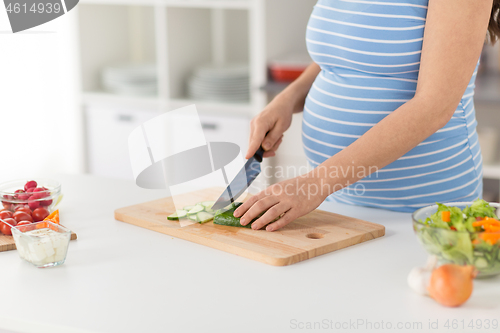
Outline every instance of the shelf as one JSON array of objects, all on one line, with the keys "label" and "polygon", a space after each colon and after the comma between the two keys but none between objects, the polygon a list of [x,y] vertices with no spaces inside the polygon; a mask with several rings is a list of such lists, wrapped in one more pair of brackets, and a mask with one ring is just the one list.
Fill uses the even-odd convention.
[{"label": "shelf", "polygon": [[167,102],[168,108],[169,110],[173,110],[178,108],[192,104],[195,104],[199,113],[203,113],[216,115],[231,116],[236,116],[251,117],[254,115],[255,109],[250,103],[238,103],[224,102],[200,101],[188,99],[172,99]]},{"label": "shelf", "polygon": [[495,164],[497,165],[483,165],[483,178],[494,179],[500,179],[500,164]]},{"label": "shelf", "polygon": [[88,105],[96,104],[103,105],[111,105],[120,107],[143,108],[151,109],[155,108],[158,109],[161,105],[159,97],[149,96],[135,96],[119,95],[106,92],[85,92],[82,96],[82,100],[83,104]]},{"label": "shelf", "polygon": [[195,104],[199,112],[209,114],[227,116],[235,116],[252,117],[256,109],[249,103],[218,102],[186,99],[173,99],[164,101],[157,97],[119,95],[105,92],[85,92],[82,96],[82,101],[84,105],[107,105],[115,107],[143,109],[149,110],[154,109],[160,110],[160,108],[165,109],[162,105],[168,110],[174,110],[188,105]]},{"label": "shelf", "polygon": [[190,8],[210,8],[233,9],[249,9],[253,4],[253,0],[82,0],[80,4],[92,4],[115,5],[139,5],[144,6],[148,5],[153,6],[177,7]]}]

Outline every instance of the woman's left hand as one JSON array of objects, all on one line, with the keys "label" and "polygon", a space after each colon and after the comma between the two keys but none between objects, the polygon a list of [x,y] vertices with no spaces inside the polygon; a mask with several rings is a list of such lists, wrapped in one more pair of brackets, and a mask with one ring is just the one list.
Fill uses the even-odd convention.
[{"label": "woman's left hand", "polygon": [[[329,194],[326,186],[322,186],[323,182],[319,179],[306,174],[298,177],[283,181],[279,183],[272,185],[258,194],[251,197],[235,210],[234,217],[241,217],[240,222],[242,225],[246,225],[263,212],[266,212],[252,224],[252,229],[257,230],[267,225],[266,231],[274,231],[279,229],[296,219],[310,212],[319,206]],[[272,222],[278,218],[277,222]]]}]

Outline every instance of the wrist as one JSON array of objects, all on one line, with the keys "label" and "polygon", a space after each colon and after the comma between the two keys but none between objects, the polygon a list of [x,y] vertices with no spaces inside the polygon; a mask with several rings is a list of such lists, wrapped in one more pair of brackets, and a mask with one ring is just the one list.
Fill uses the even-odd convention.
[{"label": "wrist", "polygon": [[[308,184],[308,188],[316,193],[319,198],[323,201],[330,195],[343,187],[337,177],[329,177],[328,173],[320,172],[325,170],[319,170],[317,168],[304,175]],[[321,169],[321,165],[319,168]]]}]

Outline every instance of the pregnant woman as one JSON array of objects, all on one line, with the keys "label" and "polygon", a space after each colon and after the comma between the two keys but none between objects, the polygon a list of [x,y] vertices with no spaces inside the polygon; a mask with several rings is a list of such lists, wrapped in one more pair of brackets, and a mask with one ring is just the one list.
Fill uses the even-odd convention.
[{"label": "pregnant woman", "polygon": [[436,202],[469,201],[482,196],[482,160],[478,141],[473,97],[479,57],[486,37],[493,43],[500,34],[500,0],[318,0],[307,26],[306,43],[313,62],[301,76],[271,102],[251,123],[251,135],[247,158],[251,157],[261,144],[266,151],[265,156],[273,156],[291,122],[293,112],[303,112],[302,139],[307,159],[314,169],[307,174],[275,184],[247,201],[233,213],[245,225],[262,212],[268,211],[252,224],[252,228],[274,231],[316,208],[326,199],[342,203],[408,212]]}]

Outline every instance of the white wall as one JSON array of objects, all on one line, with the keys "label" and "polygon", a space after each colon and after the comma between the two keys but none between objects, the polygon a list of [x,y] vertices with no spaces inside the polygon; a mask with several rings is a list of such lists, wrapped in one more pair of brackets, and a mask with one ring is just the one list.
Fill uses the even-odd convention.
[{"label": "white wall", "polygon": [[4,6],[0,5],[0,139],[1,145],[0,156],[0,181],[18,178],[41,176],[57,173],[77,173],[83,171],[83,145],[80,112],[78,104],[78,57],[76,28],[77,8],[67,14],[43,25],[24,32],[12,34]]}]

